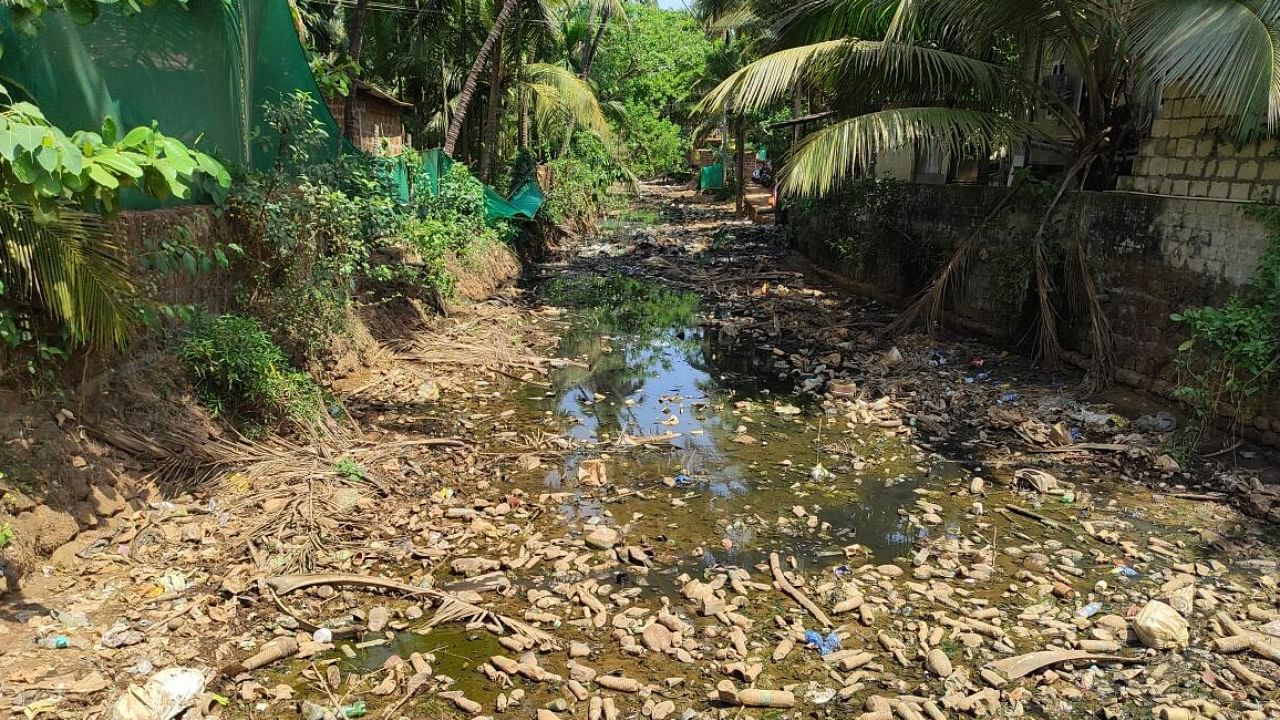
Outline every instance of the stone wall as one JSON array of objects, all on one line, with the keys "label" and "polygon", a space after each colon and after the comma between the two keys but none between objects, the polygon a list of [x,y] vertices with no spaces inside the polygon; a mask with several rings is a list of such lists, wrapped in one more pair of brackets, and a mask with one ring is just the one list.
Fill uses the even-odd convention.
[{"label": "stone wall", "polygon": [[[1055,242],[1055,283],[1064,288],[1071,284],[1068,264],[1058,240],[1075,237],[1088,244],[1096,283],[1113,330],[1122,381],[1163,394],[1171,393],[1178,378],[1174,360],[1185,335],[1169,315],[1186,308],[1217,304],[1243,288],[1269,243],[1267,231],[1245,213],[1245,204],[1202,199],[1092,192],[1069,195],[1054,216],[1048,234]],[[899,307],[920,290],[957,244],[973,232],[1007,192],[1006,188],[970,186],[901,185],[899,198],[880,213],[868,213],[863,202],[848,197],[792,210],[789,235],[795,246],[866,294]],[[1030,246],[1045,206],[1043,200],[1028,196],[1015,201],[980,233],[974,257],[950,302],[949,321],[961,329],[1009,346],[1025,342],[1034,317]],[[1059,308],[1067,346],[1078,362],[1091,351],[1085,314],[1067,304]],[[1263,410],[1268,432],[1280,432],[1280,396],[1278,392]]]},{"label": "stone wall", "polygon": [[1280,157],[1275,139],[1243,144],[1219,141],[1215,132],[1218,119],[1206,110],[1195,97],[1165,97],[1149,137],[1142,139],[1132,176],[1120,179],[1118,189],[1183,197],[1220,199],[1237,201],[1280,200]]}]

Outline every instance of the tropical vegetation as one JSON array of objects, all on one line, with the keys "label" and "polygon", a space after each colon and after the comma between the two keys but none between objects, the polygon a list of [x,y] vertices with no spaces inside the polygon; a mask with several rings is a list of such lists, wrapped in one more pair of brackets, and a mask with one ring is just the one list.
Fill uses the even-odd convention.
[{"label": "tropical vegetation", "polygon": [[[709,114],[747,113],[786,105],[829,114],[823,125],[805,135],[789,155],[780,174],[783,191],[798,197],[827,195],[871,169],[878,156],[905,148],[947,158],[987,158],[1031,145],[1053,149],[1062,157],[1056,196],[1046,210],[1031,250],[1038,310],[1037,356],[1056,363],[1060,350],[1055,312],[1056,296],[1044,232],[1059,200],[1071,188],[1107,188],[1157,105],[1160,91],[1172,85],[1201,98],[1208,112],[1222,118],[1217,131],[1229,138],[1247,140],[1280,121],[1280,56],[1275,55],[1272,41],[1280,27],[1280,4],[1226,0],[810,0],[782,9],[772,2],[708,0],[700,4],[708,18],[737,27],[761,29],[753,46],[764,54],[732,74],[705,96],[700,109]],[[1095,291],[1084,244],[1062,248],[1073,283],[1079,284],[1093,325],[1095,378],[1104,382],[1110,367],[1109,330]],[[963,267],[974,243],[963,243],[904,320],[935,316],[941,297]],[[1068,68],[1083,88],[1077,96],[1039,79],[1050,64]]]}]

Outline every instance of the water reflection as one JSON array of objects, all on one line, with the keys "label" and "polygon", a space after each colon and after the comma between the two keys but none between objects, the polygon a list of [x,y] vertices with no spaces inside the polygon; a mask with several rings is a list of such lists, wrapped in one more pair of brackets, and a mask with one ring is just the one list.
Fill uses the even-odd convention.
[{"label": "water reflection", "polygon": [[[547,406],[571,422],[570,436],[599,450],[568,458],[564,467],[546,475],[547,487],[573,493],[560,509],[567,523],[609,514],[608,522],[628,525],[631,542],[658,540],[683,559],[678,565],[694,570],[724,565],[750,566],[766,560],[771,549],[793,554],[807,570],[844,562],[843,546],[858,542],[885,560],[901,554],[928,531],[910,528],[898,508],[914,504],[915,490],[929,474],[916,471],[915,451],[870,428],[845,432],[843,422],[814,407],[797,416],[776,413],[774,406],[801,402],[778,393],[769,380],[773,359],[755,348],[743,349],[738,339],[703,330],[697,323],[695,298],[628,276],[607,276],[561,281],[548,291],[550,298],[572,308],[559,352],[586,365],[557,372]],[[582,488],[576,483],[578,462],[607,451],[610,489]],[[825,450],[833,439],[875,456],[866,468],[854,470],[847,459],[858,454]],[[621,438],[675,435],[667,448],[653,450],[618,444]],[[645,495],[601,500],[623,488],[641,489]],[[809,475],[818,462],[835,472],[831,477]],[[804,506],[803,518],[793,513],[793,506]]]}]

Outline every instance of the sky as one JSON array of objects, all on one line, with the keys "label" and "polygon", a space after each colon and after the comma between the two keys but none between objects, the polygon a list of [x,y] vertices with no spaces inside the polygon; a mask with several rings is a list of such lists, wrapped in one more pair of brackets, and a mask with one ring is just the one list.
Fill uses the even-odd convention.
[{"label": "sky", "polygon": [[683,9],[687,6],[685,0],[658,0],[659,7],[670,9]]}]

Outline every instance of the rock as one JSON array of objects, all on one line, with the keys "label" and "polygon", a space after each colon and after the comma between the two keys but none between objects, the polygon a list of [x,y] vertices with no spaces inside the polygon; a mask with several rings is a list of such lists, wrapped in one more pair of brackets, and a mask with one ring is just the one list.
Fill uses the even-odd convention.
[{"label": "rock", "polygon": [[675,703],[670,700],[665,700],[654,705],[650,715],[652,720],[664,720],[675,712]]},{"label": "rock", "polygon": [[590,646],[586,643],[580,642],[571,642],[569,648],[569,658],[578,658],[590,656],[591,651]]},{"label": "rock", "polygon": [[616,529],[606,526],[600,526],[596,528],[585,537],[585,542],[590,546],[600,549],[609,549],[617,545],[621,539],[621,535]]},{"label": "rock", "polygon": [[949,658],[943,650],[934,647],[926,656],[926,666],[931,673],[941,678],[947,678],[953,673],[953,666]]},{"label": "rock", "polygon": [[369,632],[376,633],[380,632],[385,629],[389,621],[389,610],[384,606],[375,606],[368,611],[368,619],[367,623]]},{"label": "rock", "polygon": [[664,653],[668,651],[672,646],[673,638],[671,631],[664,626],[656,622],[654,622],[644,629],[641,637],[643,644],[650,650],[655,652]]},{"label": "rock", "polygon": [[1145,646],[1155,649],[1169,649],[1186,647],[1189,642],[1189,628],[1187,622],[1178,612],[1168,605],[1158,600],[1149,601],[1134,619],[1133,627],[1138,638]]}]

